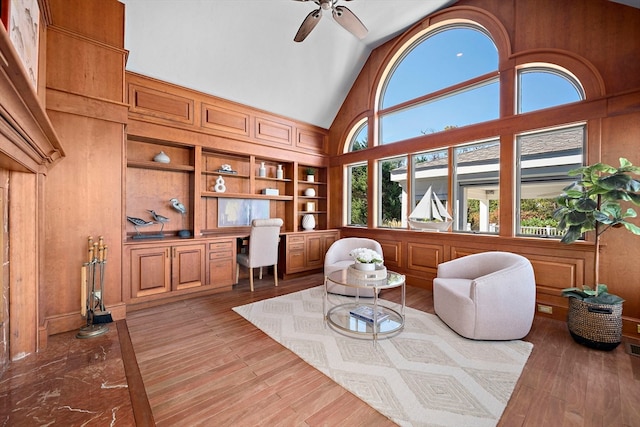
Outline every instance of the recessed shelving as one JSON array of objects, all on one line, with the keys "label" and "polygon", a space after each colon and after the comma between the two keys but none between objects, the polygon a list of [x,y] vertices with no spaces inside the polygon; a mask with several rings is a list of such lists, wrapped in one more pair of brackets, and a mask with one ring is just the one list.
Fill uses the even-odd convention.
[{"label": "recessed shelving", "polygon": [[164,170],[168,171],[191,172],[195,170],[194,166],[189,165],[173,164],[170,163],[168,164],[151,161],[140,161],[130,160],[126,163],[128,167],[139,168],[143,169]]},{"label": "recessed shelving", "polygon": [[218,192],[205,191],[201,193],[202,198],[203,197],[228,198],[253,199],[259,199],[278,200],[289,201],[293,200],[293,196],[285,195],[270,195],[256,194],[240,193]]}]

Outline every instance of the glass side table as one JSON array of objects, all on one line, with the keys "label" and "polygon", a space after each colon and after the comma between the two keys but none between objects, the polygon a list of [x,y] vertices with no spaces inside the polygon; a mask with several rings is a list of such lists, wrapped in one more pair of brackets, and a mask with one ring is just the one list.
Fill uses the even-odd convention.
[{"label": "glass side table", "polygon": [[[404,314],[405,306],[405,276],[391,271],[387,271],[387,279],[383,281],[374,281],[370,284],[350,280],[347,273],[348,269],[343,269],[331,273],[325,277],[323,305],[323,311],[326,323],[334,330],[348,336],[365,339],[371,339],[375,342],[380,338],[385,338],[396,335],[404,328],[405,318]],[[337,304],[332,303],[331,296],[328,292],[328,282],[356,289],[356,295],[352,301],[346,303],[342,301]],[[391,307],[388,302],[382,303],[378,297],[380,290],[401,287],[401,303]],[[359,289],[374,289],[374,298],[359,298]]]}]

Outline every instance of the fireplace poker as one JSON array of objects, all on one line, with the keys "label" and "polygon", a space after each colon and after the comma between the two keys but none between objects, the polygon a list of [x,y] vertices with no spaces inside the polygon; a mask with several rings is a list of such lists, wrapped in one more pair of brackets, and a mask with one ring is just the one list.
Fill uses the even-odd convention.
[{"label": "fireplace poker", "polygon": [[100,235],[98,247],[98,259],[97,263],[99,271],[99,280],[100,296],[97,304],[99,311],[93,314],[93,324],[108,323],[114,322],[113,321],[111,313],[105,309],[104,300],[104,280],[105,268],[107,260],[107,247],[104,243],[103,237]]}]

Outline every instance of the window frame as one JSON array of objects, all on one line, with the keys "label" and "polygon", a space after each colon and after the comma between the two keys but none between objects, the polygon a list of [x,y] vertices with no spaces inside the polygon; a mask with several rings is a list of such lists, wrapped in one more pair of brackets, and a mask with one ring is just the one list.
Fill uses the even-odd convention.
[{"label": "window frame", "polygon": [[366,215],[367,219],[367,223],[363,224],[359,224],[351,223],[352,215],[353,186],[352,179],[353,175],[352,170],[357,167],[365,167],[367,172],[367,182],[369,177],[369,164],[364,160],[363,162],[355,162],[344,166],[344,181],[346,184],[344,187],[344,200],[348,200],[347,207],[344,211],[345,215],[343,219],[343,223],[345,226],[356,227],[368,227],[370,211],[369,210],[369,205],[367,201],[367,211]]},{"label": "window frame", "polygon": [[[515,114],[525,114],[538,111],[549,108],[552,108],[576,102],[584,101],[586,97],[583,86],[576,76],[567,70],[554,64],[540,63],[535,64],[529,64],[525,66],[518,67],[516,73],[515,88],[514,93],[516,97],[514,106]],[[551,74],[565,79],[573,88],[577,93],[580,99],[576,101],[565,102],[560,104],[556,104],[533,110],[522,112],[522,76],[528,74],[537,73]]]},{"label": "window frame", "polygon": [[[562,236],[553,234],[537,235],[522,233],[522,220],[521,218],[523,170],[522,163],[522,146],[521,142],[522,138],[527,136],[549,134],[562,132],[563,130],[578,129],[582,129],[581,158],[580,163],[568,168],[570,170],[586,164],[587,152],[587,123],[584,121],[551,128],[539,129],[534,129],[514,135],[515,151],[515,166],[514,189],[515,193],[513,211],[514,215],[513,234],[516,237],[526,237],[561,238]],[[561,187],[564,187],[576,179],[565,174],[564,178],[558,175],[555,179],[548,179],[547,182],[564,182]],[[557,196],[560,196],[561,191],[558,191]]]},{"label": "window frame", "polygon": [[[369,130],[368,153],[349,152],[349,164],[359,161],[368,161],[369,181],[375,185],[370,190],[368,212],[369,222],[373,228],[388,229],[380,226],[383,216],[378,176],[381,160],[403,157],[407,158],[408,179],[413,180],[414,169],[413,156],[427,151],[453,150],[458,146],[473,144],[480,141],[497,139],[500,144],[500,169],[498,179],[500,209],[506,211],[500,213],[500,228],[497,234],[502,237],[521,237],[515,223],[520,217],[520,212],[515,210],[515,204],[521,202],[516,190],[520,181],[515,178],[516,167],[516,136],[542,129],[552,130],[571,126],[577,123],[563,123],[557,119],[565,115],[575,118],[586,107],[579,102],[586,101],[586,92],[597,97],[597,76],[591,76],[589,67],[572,57],[544,52],[526,52],[513,61],[503,62],[507,58],[511,58],[509,41],[500,30],[500,23],[476,15],[477,21],[473,22],[469,17],[441,20],[428,28],[409,31],[405,37],[406,42],[388,54],[386,64],[380,67],[377,82],[372,89],[370,103],[372,113],[367,113]],[[486,34],[494,43],[498,52],[499,70],[455,85],[434,93],[426,94],[383,109],[382,107],[390,76],[415,45],[420,43],[434,33],[456,27],[470,27]],[[384,115],[463,90],[468,86],[499,78],[499,114],[495,120],[465,125],[463,129],[455,128],[451,131],[426,134],[385,144],[381,143],[381,122]],[[552,110],[538,114],[539,120],[529,123],[527,119],[518,119],[520,73],[524,74],[537,71],[548,72],[568,79],[573,88],[580,89],[581,100],[558,104],[544,109]],[[415,184],[408,183],[406,218],[415,202]],[[454,191],[453,179],[455,175],[453,159],[450,159],[448,169],[452,196]],[[584,135],[583,157],[586,157],[587,116],[580,122],[585,124]],[[450,209],[456,221],[458,214],[457,206],[452,205]],[[511,139],[513,146],[506,144]],[[351,135],[355,134],[354,124]],[[461,229],[454,232],[465,232]],[[404,229],[411,230],[408,225]]]}]

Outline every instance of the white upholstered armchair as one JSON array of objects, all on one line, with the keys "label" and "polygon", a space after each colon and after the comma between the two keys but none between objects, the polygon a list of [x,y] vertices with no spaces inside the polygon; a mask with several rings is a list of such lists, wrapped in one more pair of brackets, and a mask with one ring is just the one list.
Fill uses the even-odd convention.
[{"label": "white upholstered armchair", "polygon": [[236,285],[238,282],[240,265],[248,268],[249,272],[250,290],[254,292],[253,273],[253,268],[259,267],[259,278],[262,279],[262,267],[269,266],[273,266],[275,286],[278,286],[278,272],[277,268],[278,258],[279,235],[283,220],[279,218],[273,218],[269,219],[253,219],[249,240],[249,249],[247,253],[241,253],[237,255],[236,276]]},{"label": "white upholstered armchair", "polygon": [[459,334],[468,338],[482,340],[507,340],[524,338],[530,330],[535,312],[536,285],[533,269],[529,260],[522,256],[506,252],[485,252],[466,256],[442,263],[438,267],[437,277],[433,280],[433,295],[435,312],[446,324]]},{"label": "white upholstered armchair", "polygon": [[[344,238],[338,240],[333,243],[325,254],[324,273],[325,277],[332,272],[343,269],[354,263],[354,259],[349,254],[353,249],[360,248],[366,248],[374,250],[382,255],[383,253],[381,245],[377,241],[366,238]],[[355,296],[356,289],[339,285],[329,282],[327,291],[331,293],[350,296]],[[374,297],[372,289],[359,290],[359,297]]]}]

